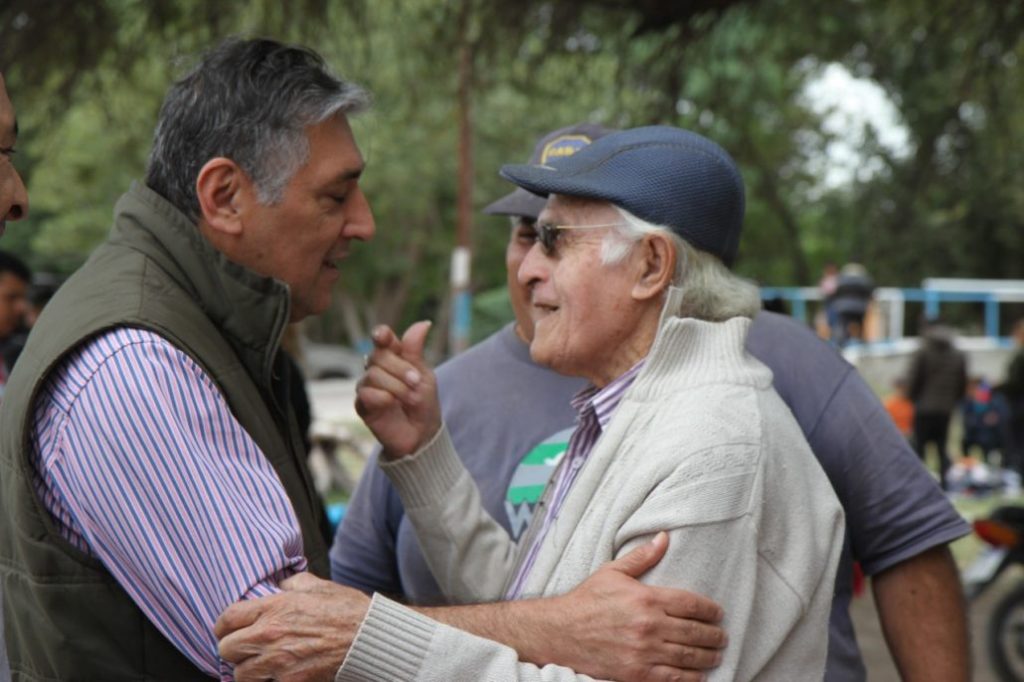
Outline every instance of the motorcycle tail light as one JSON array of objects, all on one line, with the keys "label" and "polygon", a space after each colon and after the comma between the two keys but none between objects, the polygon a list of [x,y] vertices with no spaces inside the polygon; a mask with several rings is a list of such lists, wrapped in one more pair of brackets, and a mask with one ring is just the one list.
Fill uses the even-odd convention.
[{"label": "motorcycle tail light", "polygon": [[973,521],[973,526],[974,530],[978,536],[988,543],[996,547],[1012,547],[1016,545],[1020,542],[1020,537],[1018,532],[1013,528],[1000,522],[987,519]]}]

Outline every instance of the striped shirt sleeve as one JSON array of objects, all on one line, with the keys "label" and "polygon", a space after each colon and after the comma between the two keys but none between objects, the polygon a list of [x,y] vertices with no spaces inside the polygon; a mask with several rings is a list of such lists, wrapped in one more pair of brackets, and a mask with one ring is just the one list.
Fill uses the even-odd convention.
[{"label": "striped shirt sleeve", "polygon": [[219,659],[213,626],[220,612],[234,601],[277,593],[279,580],[306,568],[300,529],[291,505],[272,466],[231,413],[219,389],[191,358],[151,331],[123,328],[98,335],[72,352],[51,377],[34,406],[33,453],[37,491],[68,541],[101,561],[152,622],[185,655],[209,675],[232,681],[232,667]]}]

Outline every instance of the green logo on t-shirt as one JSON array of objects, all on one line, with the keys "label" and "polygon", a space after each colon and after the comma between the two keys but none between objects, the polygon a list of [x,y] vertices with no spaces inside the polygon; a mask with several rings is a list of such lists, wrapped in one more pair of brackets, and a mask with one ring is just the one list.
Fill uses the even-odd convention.
[{"label": "green logo on t-shirt", "polygon": [[512,537],[517,540],[528,526],[535,507],[554,471],[566,451],[573,428],[567,428],[546,439],[528,452],[523,458],[512,476],[506,496],[505,508],[510,524]]}]

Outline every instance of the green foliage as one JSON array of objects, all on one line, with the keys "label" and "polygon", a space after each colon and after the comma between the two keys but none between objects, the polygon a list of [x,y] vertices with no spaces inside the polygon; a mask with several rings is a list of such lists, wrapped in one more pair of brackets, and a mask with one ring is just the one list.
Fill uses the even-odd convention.
[{"label": "green foliage", "polygon": [[[345,75],[370,87],[377,105],[353,124],[368,164],[364,184],[379,223],[377,237],[347,261],[336,308],[310,327],[315,336],[355,341],[376,321],[402,325],[425,316],[444,322],[456,206],[458,54],[464,46],[474,55],[471,88],[474,172],[473,206],[478,209],[511,189],[496,173],[502,163],[524,161],[539,135],[583,119],[616,127],[666,123],[694,129],[721,143],[737,158],[747,183],[747,225],[737,267],[741,273],[771,284],[812,284],[824,261],[862,260],[882,285],[915,285],[925,276],[1024,277],[1024,149],[1024,92],[1018,85],[1024,54],[1024,4],[997,0],[967,3],[950,0],[777,0],[677,3],[648,0],[527,0],[511,4],[474,0],[410,0],[217,3],[200,0],[12,0],[0,8],[0,62],[22,125],[19,162],[31,188],[32,216],[9,230],[4,246],[26,255],[34,266],[66,272],[77,266],[106,232],[114,201],[133,179],[141,176],[162,94],[198,51],[229,34],[258,34],[309,44]],[[821,165],[834,138],[802,95],[805,85],[833,61],[878,83],[895,104],[910,136],[909,150],[896,154],[868,133],[856,151],[880,172],[862,172],[844,187],[822,187]],[[500,304],[507,221],[475,213],[473,289],[482,292],[475,335],[508,317]]]}]

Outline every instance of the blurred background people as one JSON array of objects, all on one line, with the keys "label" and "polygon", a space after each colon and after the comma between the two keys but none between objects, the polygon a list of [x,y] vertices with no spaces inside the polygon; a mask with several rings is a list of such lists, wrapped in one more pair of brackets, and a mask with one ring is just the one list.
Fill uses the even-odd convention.
[{"label": "blurred background people", "polygon": [[31,280],[31,272],[24,262],[12,253],[0,250],[0,399],[2,399],[4,387],[8,376],[23,348],[25,337],[23,326],[25,315],[28,307],[27,294]]},{"label": "blurred background people", "polygon": [[903,378],[897,378],[893,383],[893,391],[884,399],[884,406],[900,433],[909,440],[912,438],[913,432],[914,405],[907,395],[907,381]]},{"label": "blurred background people", "polygon": [[1015,323],[1012,334],[1016,348],[1007,369],[1005,382],[997,388],[1006,398],[1010,414],[1008,428],[1006,462],[1004,466],[1008,466],[1019,473],[1024,473],[1024,317]]},{"label": "blurred background people", "polygon": [[848,263],[842,267],[835,279],[833,292],[825,298],[826,315],[832,325],[831,338],[840,347],[865,341],[865,318],[875,286],[865,267],[856,263]]},{"label": "blurred background people", "polygon": [[963,427],[961,442],[961,451],[964,456],[972,456],[975,450],[980,451],[981,460],[990,465],[994,465],[992,456],[996,451],[1002,454],[1001,466],[1006,466],[1005,446],[1007,439],[1005,435],[1008,429],[1009,409],[1003,395],[993,390],[990,384],[982,377],[972,377],[968,383],[966,393],[961,404],[961,415]]},{"label": "blurred background people", "polygon": [[941,485],[947,490],[946,476],[951,466],[947,447],[949,424],[952,413],[964,397],[967,385],[967,364],[965,354],[953,347],[954,331],[936,319],[928,322],[921,335],[921,346],[911,358],[909,373],[907,379],[909,395],[914,404],[914,443],[918,454],[924,462],[928,444],[933,444],[938,452]]},{"label": "blurred background people", "polygon": [[834,262],[829,261],[824,264],[818,286],[819,293],[823,304],[822,309],[816,314],[814,325],[819,334],[823,338],[829,338],[836,323],[834,310],[828,303],[836,290],[839,270]]},{"label": "blurred background people", "polygon": [[61,279],[52,273],[38,271],[33,273],[32,280],[27,293],[27,305],[24,317],[24,326],[27,330],[31,330],[45,306],[56,292],[61,283]]}]

